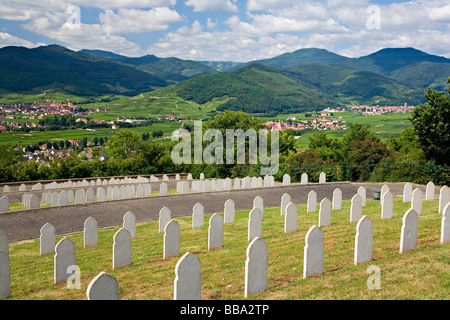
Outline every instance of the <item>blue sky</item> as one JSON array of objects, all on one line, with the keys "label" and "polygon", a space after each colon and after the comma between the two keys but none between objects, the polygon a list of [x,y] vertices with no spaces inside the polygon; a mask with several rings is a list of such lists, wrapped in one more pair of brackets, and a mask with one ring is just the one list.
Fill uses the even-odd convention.
[{"label": "blue sky", "polygon": [[0,11],[0,47],[14,45],[32,48],[40,45],[59,44],[74,50],[89,49],[101,49],[129,56],[139,56],[150,54],[162,57],[174,56],[185,59],[204,60],[247,61],[273,57],[283,53],[310,47],[322,48],[349,57],[359,57],[387,47],[413,47],[426,52],[450,58],[450,5],[447,0],[390,1],[386,0],[324,0],[320,1],[298,0],[150,0],[2,0]]}]

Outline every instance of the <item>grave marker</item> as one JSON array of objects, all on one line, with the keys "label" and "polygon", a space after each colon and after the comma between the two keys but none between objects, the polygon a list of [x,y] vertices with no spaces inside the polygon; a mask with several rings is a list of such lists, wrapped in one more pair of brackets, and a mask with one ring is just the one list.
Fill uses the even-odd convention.
[{"label": "grave marker", "polygon": [[403,190],[403,201],[404,203],[411,202],[412,196],[412,190],[413,192],[412,185],[410,183],[406,183]]},{"label": "grave marker", "polygon": [[245,264],[245,295],[246,299],[249,295],[256,293],[264,291],[268,288],[268,247],[265,241],[259,237],[255,237],[250,243],[247,248],[246,254],[247,258]]},{"label": "grave marker", "polygon": [[66,282],[70,275],[67,271],[68,267],[71,266],[76,265],[75,245],[73,241],[65,237],[57,243],[55,247],[54,266],[54,283],[57,284],[62,282]]},{"label": "grave marker", "polygon": [[356,194],[352,197],[351,201],[350,214],[350,221],[351,223],[358,222],[361,217],[362,217],[362,201],[361,197],[357,194]]},{"label": "grave marker", "polygon": [[441,236],[440,243],[442,244],[450,242],[450,203],[448,203],[444,208],[442,214],[443,216],[441,222]]},{"label": "grave marker", "polygon": [[223,219],[221,215],[217,213],[213,214],[209,221],[208,234],[208,251],[221,248],[223,247]]},{"label": "grave marker", "polygon": [[229,199],[225,202],[224,207],[224,223],[234,223],[235,219],[235,202],[231,199]]},{"label": "grave marker", "polygon": [[318,227],[322,227],[327,226],[331,224],[331,202],[329,199],[325,198],[320,202],[319,217]]},{"label": "grave marker", "polygon": [[159,212],[159,233],[164,233],[164,230],[166,225],[171,219],[171,211],[167,207],[163,207]]},{"label": "grave marker", "polygon": [[96,219],[92,217],[89,217],[85,220],[84,225],[84,248],[93,247],[94,247],[98,245],[98,228]]},{"label": "grave marker", "polygon": [[249,214],[248,227],[248,241],[251,241],[256,237],[262,238],[262,220],[263,216],[261,211],[257,208],[253,208],[250,212]]},{"label": "grave marker", "polygon": [[40,255],[44,255],[46,254],[53,253],[55,249],[56,242],[55,227],[51,224],[50,223],[46,223],[45,225],[41,227],[40,232]]},{"label": "grave marker", "polygon": [[356,265],[372,260],[373,235],[373,223],[371,219],[367,216],[363,216],[358,222],[356,228],[355,244],[354,263]]},{"label": "grave marker", "polygon": [[136,222],[135,215],[130,211],[128,211],[123,217],[123,228],[128,230],[130,233],[132,239],[136,237]]},{"label": "grave marker", "polygon": [[422,212],[422,199],[423,195],[422,191],[418,188],[415,188],[412,194],[411,209],[413,209],[419,216]]},{"label": "grave marker", "polygon": [[204,223],[204,208],[202,204],[201,203],[197,203],[193,206],[192,219],[192,228],[198,228],[203,227]]},{"label": "grave marker", "polygon": [[285,220],[284,231],[286,234],[293,233],[297,231],[298,218],[297,207],[294,203],[290,202],[286,207]]},{"label": "grave marker", "polygon": [[381,218],[384,219],[391,219],[393,216],[393,196],[391,192],[389,191],[387,192],[386,192],[382,201],[381,202]]},{"label": "grave marker", "polygon": [[88,286],[86,294],[88,300],[119,300],[119,294],[118,296],[119,286],[118,281],[111,275],[104,272],[100,272],[97,276],[92,279]]},{"label": "grave marker", "polygon": [[174,293],[174,300],[201,300],[201,265],[200,261],[194,254],[187,252],[180,259],[177,263],[175,268]]},{"label": "grave marker", "polygon": [[131,265],[131,235],[129,231],[124,228],[120,228],[115,234],[113,239],[114,243],[113,244],[113,269],[125,266]]},{"label": "grave marker", "polygon": [[281,208],[280,212],[281,216],[285,215],[286,211],[286,209],[287,205],[291,202],[291,198],[289,194],[288,193],[284,193],[281,198]]},{"label": "grave marker", "polygon": [[11,293],[11,277],[10,258],[8,253],[1,251],[0,252],[0,299],[10,297]]},{"label": "grave marker", "polygon": [[164,231],[163,254],[163,259],[167,259],[167,258],[175,256],[179,256],[180,252],[180,228],[179,223],[171,219],[165,226]]},{"label": "grave marker", "polygon": [[333,191],[332,206],[332,210],[341,210],[342,208],[342,191],[338,188],[337,188]]},{"label": "grave marker", "polygon": [[307,204],[307,213],[316,212],[317,208],[317,195],[315,191],[313,190],[312,190],[308,193]]},{"label": "grave marker", "polygon": [[[409,209],[405,214],[402,219],[401,237],[400,242],[400,248],[398,252],[403,253],[407,251],[415,249],[417,244],[417,239],[418,225],[417,227],[418,219],[418,215],[414,209]],[[413,201],[414,199],[414,193],[413,195]]]},{"label": "grave marker", "polygon": [[308,231],[305,237],[304,257],[303,278],[323,274],[324,248],[323,242],[324,236],[323,231],[317,226],[312,226]]}]

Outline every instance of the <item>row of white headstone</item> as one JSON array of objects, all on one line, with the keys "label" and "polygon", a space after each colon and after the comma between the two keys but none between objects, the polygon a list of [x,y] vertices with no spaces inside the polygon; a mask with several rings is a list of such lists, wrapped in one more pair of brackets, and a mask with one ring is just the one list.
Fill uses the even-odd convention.
[{"label": "row of white headstone", "polygon": [[[287,186],[291,184],[291,179],[290,175],[286,173],[286,174],[283,175],[282,184],[283,186]],[[308,174],[306,173],[302,173],[301,178],[301,184],[308,184]],[[319,183],[326,183],[326,174],[325,172],[321,172],[319,175]]]}]

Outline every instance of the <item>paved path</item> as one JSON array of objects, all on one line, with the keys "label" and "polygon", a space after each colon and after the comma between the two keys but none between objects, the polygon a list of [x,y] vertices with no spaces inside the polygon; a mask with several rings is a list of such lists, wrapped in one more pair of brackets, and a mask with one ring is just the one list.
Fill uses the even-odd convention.
[{"label": "paved path", "polygon": [[[253,207],[253,199],[259,195],[263,197],[265,207],[279,207],[281,196],[286,192],[290,194],[293,202],[299,204],[305,204],[309,190],[316,190],[318,202],[325,197],[332,199],[332,194],[335,188],[341,188],[344,200],[350,200],[360,186],[366,187],[368,199],[373,198],[373,190],[379,190],[384,183],[360,183],[339,182],[321,184],[313,183],[305,185],[295,184],[288,186],[278,186],[270,188],[246,189],[205,193],[193,193],[186,195],[153,196],[146,198],[99,202],[80,205],[71,205],[60,207],[50,207],[33,210],[12,212],[0,214],[0,230],[7,231],[9,242],[39,238],[41,227],[48,222],[55,226],[57,235],[83,231],[84,221],[91,216],[97,220],[99,228],[112,227],[121,225],[123,216],[128,211],[134,212],[137,222],[153,221],[158,219],[160,209],[165,206],[171,210],[173,217],[190,216],[195,203],[199,202],[204,205],[205,214],[211,214],[217,212],[223,212],[223,207],[226,200],[231,199],[235,201],[236,211],[249,210]],[[387,183],[395,196],[402,195],[404,183]],[[425,191],[425,186],[412,185],[418,187]]]}]

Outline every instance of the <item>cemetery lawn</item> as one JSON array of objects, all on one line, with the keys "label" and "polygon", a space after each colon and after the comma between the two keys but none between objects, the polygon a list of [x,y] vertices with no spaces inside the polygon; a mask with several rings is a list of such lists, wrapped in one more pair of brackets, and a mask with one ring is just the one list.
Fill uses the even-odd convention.
[{"label": "cemetery lawn", "polygon": [[[289,299],[300,300],[307,299],[364,300],[416,299],[447,300],[450,293],[450,244],[440,244],[441,216],[438,212],[438,200],[423,201],[423,211],[418,220],[417,250],[398,254],[403,214],[409,209],[410,204],[405,204],[397,197],[394,201],[394,214],[392,219],[382,221],[379,201],[368,200],[362,214],[369,216],[374,223],[373,261],[356,266],[353,264],[356,223],[349,223],[350,201],[343,201],[342,210],[332,211],[331,226],[323,227],[324,237],[324,275],[303,279],[303,252],[306,234],[309,228],[318,223],[318,212],[306,214],[306,205],[298,205],[298,232],[284,235],[284,217],[280,216],[280,208],[265,208],[263,222],[263,239],[268,243],[269,275],[268,290],[252,295],[249,299]],[[207,245],[209,215],[205,215],[205,224],[202,228],[191,229],[191,217],[173,218],[180,223],[181,235],[181,256],[163,260],[163,235],[158,233],[158,221],[137,224],[136,238],[132,240],[132,265],[112,270],[112,253],[113,235],[120,227],[99,230],[99,247],[83,249],[83,233],[64,235],[75,242],[77,264],[81,270],[81,289],[68,289],[65,283],[53,285],[53,254],[39,256],[39,239],[10,243],[11,287],[11,299],[86,299],[86,290],[89,282],[102,270],[116,277],[120,285],[119,294],[121,299],[172,300],[173,294],[174,268],[180,257],[188,251],[198,256],[201,262],[202,286],[202,299],[244,299],[245,265],[247,244],[247,226],[249,211],[236,212],[235,223],[224,225],[224,248],[208,252]],[[367,268],[372,265],[380,267],[381,289],[368,289],[367,282],[372,273],[367,273]],[[63,238],[58,236],[57,241]]]}]

